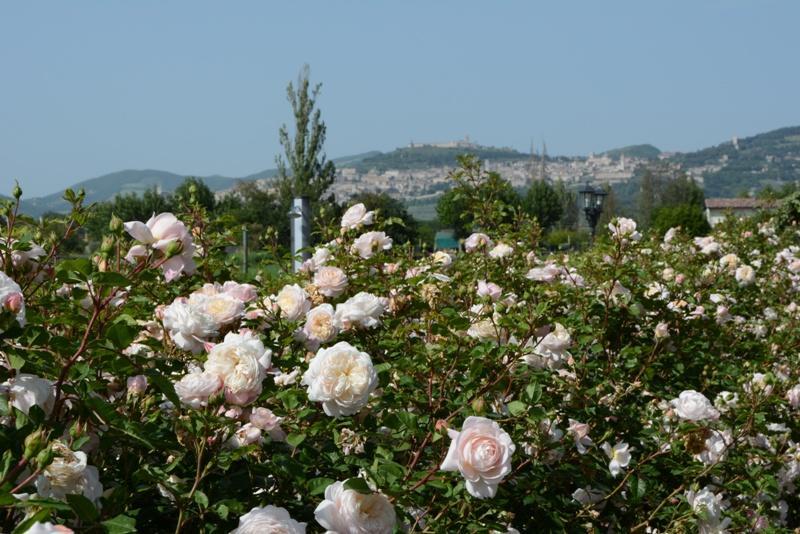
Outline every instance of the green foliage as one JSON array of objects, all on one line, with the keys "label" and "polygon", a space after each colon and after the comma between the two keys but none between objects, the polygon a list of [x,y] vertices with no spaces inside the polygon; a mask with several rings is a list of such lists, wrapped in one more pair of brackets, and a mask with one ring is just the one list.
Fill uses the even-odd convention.
[{"label": "green foliage", "polygon": [[523,206],[528,214],[536,218],[540,226],[545,230],[549,229],[559,222],[563,214],[563,201],[559,194],[550,184],[543,180],[535,180],[531,185],[527,192],[523,201]]},{"label": "green foliage", "polygon": [[671,228],[675,227],[679,227],[688,235],[693,237],[705,235],[710,231],[710,227],[703,210],[696,205],[688,204],[676,204],[674,205],[662,206],[655,211],[651,228],[657,234],[662,235]]}]

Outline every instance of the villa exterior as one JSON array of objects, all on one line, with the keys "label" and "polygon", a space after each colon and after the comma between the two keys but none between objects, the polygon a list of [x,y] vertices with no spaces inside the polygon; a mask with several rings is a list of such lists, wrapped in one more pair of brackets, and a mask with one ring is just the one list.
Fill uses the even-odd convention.
[{"label": "villa exterior", "polygon": [[779,204],[775,201],[764,200],[753,198],[709,198],[705,200],[705,210],[707,221],[712,227],[722,221],[729,213],[738,218],[749,217],[762,210],[772,210]]}]

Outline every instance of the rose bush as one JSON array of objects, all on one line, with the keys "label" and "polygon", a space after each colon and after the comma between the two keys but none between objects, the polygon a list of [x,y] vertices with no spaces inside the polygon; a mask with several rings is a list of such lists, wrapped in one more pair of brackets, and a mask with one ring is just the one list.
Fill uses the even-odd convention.
[{"label": "rose bush", "polygon": [[[592,249],[578,254],[546,256],[537,248],[538,226],[524,216],[476,197],[478,232],[466,240],[464,253],[426,255],[391,243],[380,216],[357,206],[325,227],[320,245],[298,274],[272,269],[246,280],[225,248],[235,244],[234,234],[191,203],[179,214],[158,214],[146,223],[113,221],[106,240],[90,258],[62,259],[59,247],[87,218],[80,195],[67,193],[73,205],[65,236],[44,239],[34,222],[18,215],[15,201],[6,206],[7,239],[0,243],[5,293],[0,320],[0,530],[102,532],[284,532],[636,531],[787,531],[800,526],[800,304],[800,252],[796,227],[779,232],[770,220],[728,221],[708,236],[692,240],[676,228],[658,240],[628,219],[614,220]],[[36,251],[35,259],[23,261],[25,251]]]}]

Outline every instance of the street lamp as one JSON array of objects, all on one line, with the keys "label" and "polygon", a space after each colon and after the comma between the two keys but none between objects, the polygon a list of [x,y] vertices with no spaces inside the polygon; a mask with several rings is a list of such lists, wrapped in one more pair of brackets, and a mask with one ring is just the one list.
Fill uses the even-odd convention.
[{"label": "street lamp", "polygon": [[586,219],[590,227],[592,240],[594,240],[596,230],[596,226],[603,209],[604,200],[607,193],[604,189],[592,187],[587,181],[582,189],[579,190],[580,202],[582,204]]}]

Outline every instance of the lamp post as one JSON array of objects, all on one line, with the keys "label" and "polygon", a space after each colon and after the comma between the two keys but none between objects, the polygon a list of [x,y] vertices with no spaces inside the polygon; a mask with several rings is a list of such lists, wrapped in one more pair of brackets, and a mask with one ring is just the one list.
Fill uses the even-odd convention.
[{"label": "lamp post", "polygon": [[597,223],[602,212],[605,198],[607,194],[605,190],[591,186],[587,180],[584,187],[579,190],[580,199],[587,222],[590,226],[592,242],[594,241]]}]

